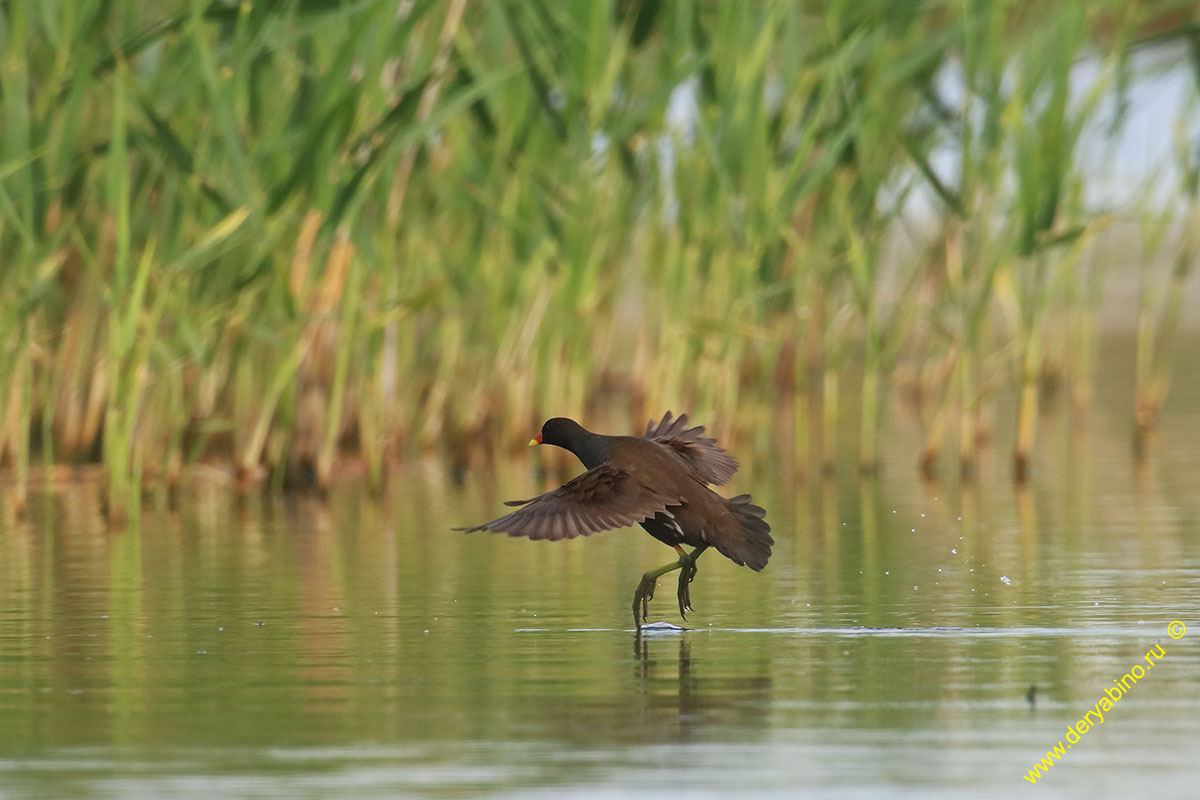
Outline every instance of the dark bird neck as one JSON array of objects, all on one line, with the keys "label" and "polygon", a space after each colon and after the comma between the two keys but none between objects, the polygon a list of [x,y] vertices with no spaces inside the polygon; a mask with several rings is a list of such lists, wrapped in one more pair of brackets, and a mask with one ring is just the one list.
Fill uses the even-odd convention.
[{"label": "dark bird neck", "polygon": [[607,461],[611,455],[611,437],[594,433],[580,428],[567,440],[558,445],[576,455],[587,469],[592,469]]}]

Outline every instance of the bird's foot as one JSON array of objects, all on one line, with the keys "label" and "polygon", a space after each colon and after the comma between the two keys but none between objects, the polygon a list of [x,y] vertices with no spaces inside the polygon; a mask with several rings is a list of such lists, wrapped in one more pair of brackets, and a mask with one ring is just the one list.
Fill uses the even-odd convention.
[{"label": "bird's foot", "polygon": [[653,596],[658,578],[667,573],[676,570],[681,570],[678,596],[681,615],[691,610],[688,584],[694,579],[697,570],[695,561],[707,547],[699,547],[688,553],[680,546],[674,547],[679,555],[678,560],[644,574],[634,596],[632,608],[636,627],[640,632],[641,624],[648,619],[648,605]]},{"label": "bird's foot", "polygon": [[690,601],[690,584],[693,580],[698,570],[695,557],[681,553],[680,560],[680,572],[678,584],[678,599],[681,617],[686,620],[686,612],[693,610]]},{"label": "bird's foot", "polygon": [[640,630],[641,624],[647,620],[649,602],[653,597],[659,573],[653,572],[647,572],[643,576],[635,593],[632,608],[636,627]]}]

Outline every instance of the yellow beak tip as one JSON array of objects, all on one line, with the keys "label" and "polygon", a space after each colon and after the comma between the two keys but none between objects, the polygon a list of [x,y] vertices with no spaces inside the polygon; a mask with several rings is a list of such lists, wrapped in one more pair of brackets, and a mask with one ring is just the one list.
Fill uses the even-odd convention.
[{"label": "yellow beak tip", "polygon": [[530,447],[539,445],[540,443],[535,437],[528,442],[528,446],[530,446]]}]

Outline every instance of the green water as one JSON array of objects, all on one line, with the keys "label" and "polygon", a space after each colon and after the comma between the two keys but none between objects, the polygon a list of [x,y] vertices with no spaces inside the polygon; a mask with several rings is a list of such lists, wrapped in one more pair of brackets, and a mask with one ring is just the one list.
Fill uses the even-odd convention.
[{"label": "green water", "polygon": [[[554,544],[448,530],[497,515],[503,498],[530,496],[540,452],[455,486],[437,462],[411,464],[392,476],[387,497],[375,502],[349,479],[329,499],[252,497],[241,502],[220,483],[198,478],[172,507],[151,498],[142,517],[119,528],[103,523],[95,485],[61,483],[35,495],[26,518],[0,521],[0,795],[7,797],[653,797],[1066,797],[1191,796],[1200,774],[1200,418],[1185,401],[1174,403],[1153,456],[1142,468],[1132,464],[1120,395],[1103,395],[1085,431],[1052,414],[1043,420],[1037,478],[1026,493],[1012,490],[1002,452],[991,453],[976,484],[921,485],[911,465],[917,430],[896,411],[885,474],[865,483],[847,469],[836,479],[787,486],[769,446],[750,458],[731,489],[751,491],[768,510],[778,544],[768,570],[755,574],[710,552],[699,563],[688,630],[634,637],[629,603],[640,572],[669,560],[671,551],[634,529]],[[1156,643],[1164,656],[1033,788],[1022,776]],[[652,618],[678,623],[671,575],[651,605]],[[1165,635],[1172,619],[1192,627],[1181,640]]]}]

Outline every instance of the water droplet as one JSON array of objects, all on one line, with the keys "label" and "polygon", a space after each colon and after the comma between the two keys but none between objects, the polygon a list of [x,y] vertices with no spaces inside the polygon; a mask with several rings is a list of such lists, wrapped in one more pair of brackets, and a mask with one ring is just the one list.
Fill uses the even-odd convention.
[{"label": "water droplet", "polygon": [[919,590],[919,586],[914,584],[913,589],[915,591]]},{"label": "water droplet", "polygon": [[950,551],[954,554],[957,554],[957,548],[952,548],[952,551]]},{"label": "water droplet", "polygon": [[224,627],[223,626],[219,626],[217,630],[220,632],[222,632],[224,631]]},{"label": "water droplet", "polygon": [[889,575],[890,573],[890,571],[885,571],[884,575]]},{"label": "water droplet", "polygon": [[1001,576],[1000,581],[1007,585],[1011,585],[1012,581],[1006,576]]}]

